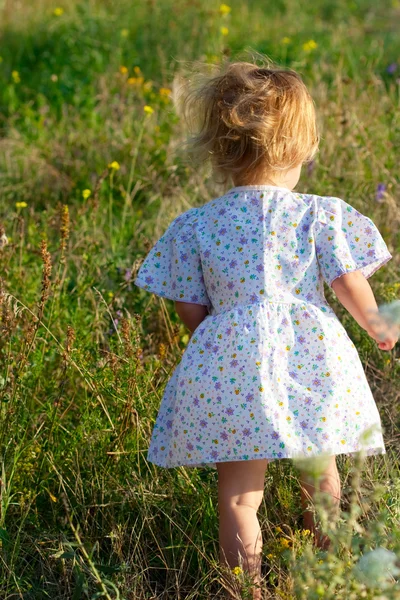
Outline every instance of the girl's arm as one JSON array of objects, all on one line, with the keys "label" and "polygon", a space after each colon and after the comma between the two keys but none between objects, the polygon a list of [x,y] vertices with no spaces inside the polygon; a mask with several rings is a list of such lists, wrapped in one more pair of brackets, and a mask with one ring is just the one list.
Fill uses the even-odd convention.
[{"label": "girl's arm", "polygon": [[394,346],[398,338],[394,333],[388,332],[384,332],[384,340],[379,335],[381,330],[372,324],[373,312],[377,313],[378,309],[376,301],[372,290],[367,280],[360,271],[353,271],[342,275],[334,280],[331,285],[335,294],[341,303],[348,311],[358,323],[372,338],[378,342],[378,345],[381,350],[391,350]]},{"label": "girl's arm", "polygon": [[190,331],[192,335],[192,333],[205,318],[209,314],[207,306],[198,304],[175,301],[175,308],[180,318]]}]

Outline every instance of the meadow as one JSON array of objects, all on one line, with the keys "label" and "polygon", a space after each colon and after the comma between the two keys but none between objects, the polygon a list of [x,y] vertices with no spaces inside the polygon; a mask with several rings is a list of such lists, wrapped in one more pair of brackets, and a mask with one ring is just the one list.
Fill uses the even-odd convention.
[{"label": "meadow", "polygon": [[[163,469],[146,461],[148,443],[164,387],[190,338],[172,303],[136,288],[132,282],[145,255],[175,216],[224,192],[206,166],[197,169],[178,151],[186,131],[173,102],[177,78],[186,60],[217,64],[223,56],[240,57],[247,51],[263,52],[282,65],[298,69],[315,99],[322,136],[319,155],[303,172],[297,190],[339,196],[375,220],[394,258],[370,280],[379,303],[400,298],[400,222],[398,158],[400,147],[400,75],[399,0],[378,3],[371,0],[280,0],[216,3],[206,0],[144,0],[139,3],[105,0],[0,0],[0,599],[34,600],[122,599],[127,600],[206,600],[220,597],[227,577],[218,566],[217,472],[209,469]],[[307,535],[302,532],[300,493],[296,469],[290,460],[275,461],[269,466],[260,518],[264,536],[263,565],[265,599],[388,600],[400,598],[400,585],[393,576],[378,581],[390,559],[372,552],[381,546],[400,557],[399,348],[382,353],[326,288],[326,295],[357,347],[381,415],[387,454],[374,457],[337,456],[343,487],[343,519],[331,531],[333,542],[330,552],[314,551]],[[240,572],[235,578],[236,598],[250,598],[248,587]],[[361,567],[368,554],[372,559],[363,578]]]}]

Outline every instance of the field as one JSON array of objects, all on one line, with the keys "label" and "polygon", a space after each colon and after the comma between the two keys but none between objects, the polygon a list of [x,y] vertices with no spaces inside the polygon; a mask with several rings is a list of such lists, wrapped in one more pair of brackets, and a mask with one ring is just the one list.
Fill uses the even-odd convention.
[{"label": "field", "polygon": [[[224,56],[251,58],[245,52],[260,52],[301,73],[315,100],[323,138],[315,161],[304,169],[297,190],[341,197],[375,220],[394,258],[370,280],[379,303],[400,298],[400,223],[398,158],[400,149],[400,0],[377,3],[370,0],[280,0],[216,3],[205,0],[144,0],[139,3],[105,0],[0,0],[0,599],[49,599],[204,600],[220,597],[225,577],[218,565],[217,472],[207,469],[161,469],[146,460],[148,443],[164,387],[190,338],[172,303],[140,290],[132,283],[142,259],[175,216],[222,193],[206,165],[199,169],[178,152],[186,131],[173,103],[176,79],[186,60],[216,63]],[[400,583],[379,581],[371,566],[369,581],[356,574],[362,555],[381,546],[400,556],[399,349],[382,353],[327,289],[326,295],[356,345],[382,417],[387,455],[354,459],[341,454],[337,459],[343,486],[343,520],[332,532],[334,542],[330,553],[315,552],[302,532],[300,496],[295,466],[288,460],[275,461],[268,469],[264,501],[260,515],[264,541],[265,598],[345,600],[400,599]],[[237,598],[251,598],[237,575]],[[374,554],[379,574],[383,572],[383,561]]]}]

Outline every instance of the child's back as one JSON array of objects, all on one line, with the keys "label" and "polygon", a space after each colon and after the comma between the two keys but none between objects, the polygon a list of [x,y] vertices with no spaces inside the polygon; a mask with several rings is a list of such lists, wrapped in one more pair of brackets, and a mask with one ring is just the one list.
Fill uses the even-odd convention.
[{"label": "child's back", "polygon": [[[360,450],[360,433],[372,426],[380,426],[379,415],[355,347],[324,296],[323,279],[329,284],[343,273],[358,269],[367,277],[392,257],[373,222],[340,199],[298,193],[272,185],[249,185],[232,188],[224,195],[199,208],[190,209],[176,219],[150,252],[135,281],[136,285],[170,299],[208,305],[210,313],[195,330],[181,361],[167,385],[149,450],[149,460],[166,467],[183,465],[215,467],[215,461],[243,460],[317,455],[324,451],[331,454],[350,453]],[[368,438],[367,454],[386,452],[379,429]]]}]

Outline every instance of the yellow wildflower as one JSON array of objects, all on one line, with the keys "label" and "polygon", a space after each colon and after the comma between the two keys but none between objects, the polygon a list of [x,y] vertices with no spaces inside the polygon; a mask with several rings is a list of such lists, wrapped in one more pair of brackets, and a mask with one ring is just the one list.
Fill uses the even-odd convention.
[{"label": "yellow wildflower", "polygon": [[219,8],[219,11],[221,15],[226,15],[230,13],[231,12],[231,8],[229,5],[225,4],[221,4]]},{"label": "yellow wildflower", "polygon": [[311,535],[311,531],[308,529],[304,529],[301,534],[303,537],[307,537],[307,536]]},{"label": "yellow wildflower", "polygon": [[51,501],[55,503],[57,502],[57,498],[51,493],[49,491],[50,499],[53,500]]},{"label": "yellow wildflower", "polygon": [[21,79],[18,71],[15,70],[11,73],[14,83],[20,83]]},{"label": "yellow wildflower", "polygon": [[121,37],[126,38],[127,38],[129,34],[129,30],[125,28],[123,29],[122,29],[120,33]]},{"label": "yellow wildflower", "polygon": [[120,73],[123,74],[123,75],[128,73],[128,68],[126,66],[122,65],[119,68]]},{"label": "yellow wildflower", "polygon": [[134,69],[133,68],[135,74],[139,75],[141,74],[141,70],[139,66],[135,66]]},{"label": "yellow wildflower", "polygon": [[159,91],[160,96],[165,97],[170,97],[171,93],[172,93],[170,89],[169,88],[165,88],[161,87]]},{"label": "yellow wildflower", "polygon": [[238,576],[243,572],[241,568],[238,566],[237,566],[232,569],[233,575],[234,573],[237,577]]},{"label": "yellow wildflower", "polygon": [[229,29],[227,27],[223,26],[221,27],[220,28],[220,32],[223,36],[227,36],[229,33]]},{"label": "yellow wildflower", "polygon": [[16,202],[15,206],[17,207],[15,208],[26,208],[28,206],[26,202],[22,201],[20,202]]},{"label": "yellow wildflower", "polygon": [[154,111],[155,110],[151,107],[147,105],[145,105],[143,110],[146,114],[151,115]]},{"label": "yellow wildflower", "polygon": [[128,85],[137,86],[135,85],[139,86],[143,84],[144,78],[142,77],[131,77],[127,79],[127,80]]},{"label": "yellow wildflower", "polygon": [[318,564],[322,564],[324,562],[321,558],[319,561],[318,559]]},{"label": "yellow wildflower", "polygon": [[282,531],[281,526],[280,528],[279,526],[275,528],[275,532],[278,533],[283,533],[283,529]]},{"label": "yellow wildflower", "polygon": [[112,162],[108,164],[108,168],[109,168],[113,170],[119,170],[120,168],[120,166],[118,162],[116,161],[112,161]]},{"label": "yellow wildflower", "polygon": [[303,46],[303,50],[306,52],[310,52],[317,48],[317,43],[313,40],[309,40],[309,41],[304,43]]},{"label": "yellow wildflower", "polygon": [[267,558],[271,559],[274,558],[274,554],[273,553],[269,553],[268,555],[267,553]]},{"label": "yellow wildflower", "polygon": [[290,541],[285,538],[281,538],[283,537],[279,538],[279,541],[282,548],[288,548],[290,545]]},{"label": "yellow wildflower", "polygon": [[288,37],[286,36],[281,39],[281,43],[287,45],[291,43],[291,39]]},{"label": "yellow wildflower", "polygon": [[56,7],[53,12],[53,15],[57,17],[59,17],[63,15],[64,11],[64,9],[60,7]]},{"label": "yellow wildflower", "polygon": [[85,200],[89,198],[91,194],[91,190],[89,189],[84,189],[82,192],[82,196]]}]

